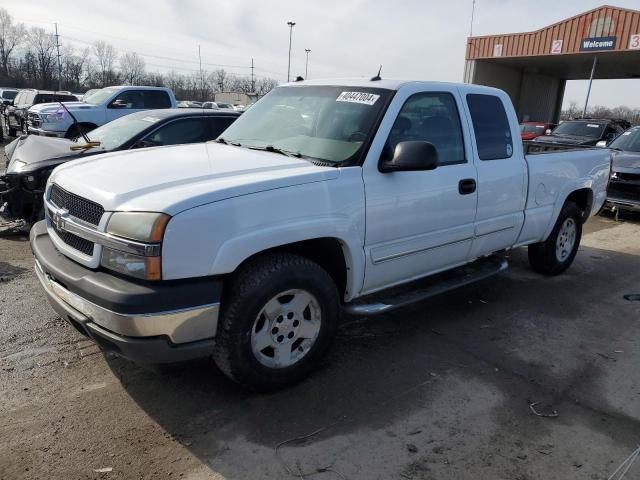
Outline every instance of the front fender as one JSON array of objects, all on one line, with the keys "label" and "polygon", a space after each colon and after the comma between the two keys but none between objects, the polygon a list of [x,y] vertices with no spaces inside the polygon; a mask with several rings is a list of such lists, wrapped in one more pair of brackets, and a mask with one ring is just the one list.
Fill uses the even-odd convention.
[{"label": "front fender", "polygon": [[296,242],[318,238],[335,238],[341,243],[347,265],[347,291],[356,295],[362,288],[364,269],[364,190],[360,167],[341,168],[341,174],[336,179],[266,191],[232,198],[190,209],[173,217],[167,226],[163,247],[163,276],[166,280],[232,273],[243,261],[254,255],[268,249]]}]

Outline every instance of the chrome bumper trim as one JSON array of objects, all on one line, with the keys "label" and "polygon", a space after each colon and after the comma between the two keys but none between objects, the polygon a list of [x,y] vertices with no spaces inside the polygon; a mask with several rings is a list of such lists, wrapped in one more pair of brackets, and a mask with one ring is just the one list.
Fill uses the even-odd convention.
[{"label": "chrome bumper trim", "polygon": [[217,328],[219,309],[219,302],[186,309],[168,311],[150,314],[123,314],[114,312],[90,302],[65,288],[47,275],[36,259],[35,268],[36,274],[46,293],[49,300],[56,311],[62,315],[67,314],[80,321],[90,321],[114,333],[129,337],[143,337],[166,336],[175,344],[186,343],[215,337]]},{"label": "chrome bumper trim", "polygon": [[44,200],[47,216],[52,223],[60,230],[71,233],[89,241],[123,252],[143,256],[159,256],[161,252],[161,244],[148,244],[118,237],[98,230],[92,225],[69,215],[68,211],[58,208],[47,199]]}]

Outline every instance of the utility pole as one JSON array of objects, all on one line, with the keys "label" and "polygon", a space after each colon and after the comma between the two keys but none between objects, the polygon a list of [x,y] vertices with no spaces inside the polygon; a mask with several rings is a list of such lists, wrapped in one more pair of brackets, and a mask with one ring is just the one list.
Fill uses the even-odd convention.
[{"label": "utility pole", "polygon": [[287,24],[290,28],[289,50],[288,62],[288,66],[287,81],[288,83],[290,80],[290,73],[291,57],[292,37],[292,32],[293,28],[296,24],[295,22],[289,21],[288,20]]},{"label": "utility pole", "polygon": [[61,63],[60,56],[61,58],[60,49],[59,38],[57,26],[57,23],[54,23],[55,27],[56,46],[57,50],[58,72],[58,91],[61,91]]},{"label": "utility pole", "polygon": [[305,80],[308,79],[308,69],[309,57],[309,53],[312,51],[309,49],[305,49],[306,55],[305,74]]},{"label": "utility pole", "polygon": [[200,95],[203,101],[205,100],[204,97],[204,81],[202,68],[201,51],[201,47],[199,43],[198,47],[199,65],[200,86]]},{"label": "utility pole", "polygon": [[474,16],[475,10],[476,0],[473,0],[472,5],[471,19],[470,26],[470,32],[469,36],[472,37],[473,35],[473,28]]},{"label": "utility pole", "polygon": [[254,65],[254,60],[252,57],[251,62],[251,91],[252,93],[255,92],[255,84]]},{"label": "utility pole", "polygon": [[593,79],[595,74],[597,63],[597,56],[594,56],[588,87],[585,103],[582,116],[583,119],[586,115],[589,100]]}]

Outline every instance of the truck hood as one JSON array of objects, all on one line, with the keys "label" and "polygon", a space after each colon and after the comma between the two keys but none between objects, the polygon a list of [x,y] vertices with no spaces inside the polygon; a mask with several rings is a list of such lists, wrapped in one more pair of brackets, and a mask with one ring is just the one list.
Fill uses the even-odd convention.
[{"label": "truck hood", "polygon": [[93,149],[83,152],[71,151],[70,146],[74,144],[71,140],[59,138],[55,138],[32,135],[22,136],[18,138],[5,147],[5,151],[10,161],[7,173],[17,173],[34,171],[40,168],[58,164],[90,154],[98,153],[104,151],[99,149]]},{"label": "truck hood", "polygon": [[620,171],[621,169],[625,169],[629,171],[637,170],[637,173],[640,173],[640,152],[636,152],[618,151],[612,150],[613,157],[612,168],[613,171]]},{"label": "truck hood", "polygon": [[[47,103],[39,104],[32,106],[29,110],[29,112],[36,113],[52,113],[58,111],[61,107],[59,102],[55,102],[53,103]],[[78,101],[76,102],[62,102],[67,109],[72,112],[84,110],[89,110],[97,108],[98,106],[83,102]]]},{"label": "truck hood", "polygon": [[56,168],[50,178],[50,182],[54,182],[66,190],[101,204],[106,211],[122,210],[162,212],[173,215],[187,209],[233,197],[274,189],[337,178],[339,172],[338,168],[317,166],[307,161],[278,154],[209,142],[209,143],[152,148],[122,152],[115,152],[78,160]]}]

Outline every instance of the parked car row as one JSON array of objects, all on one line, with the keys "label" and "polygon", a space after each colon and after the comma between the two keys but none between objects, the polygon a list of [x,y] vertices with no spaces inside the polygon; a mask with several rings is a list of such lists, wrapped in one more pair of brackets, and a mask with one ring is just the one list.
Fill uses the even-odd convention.
[{"label": "parked car row", "polygon": [[241,111],[245,109],[244,105],[234,105],[227,103],[208,101],[203,102],[197,101],[188,101],[184,100],[182,101],[178,101],[177,106],[179,108],[188,108],[224,110]]},{"label": "parked car row", "polygon": [[526,145],[528,152],[550,150],[565,146],[576,147],[608,147],[613,151],[611,176],[608,191],[607,206],[615,209],[640,211],[640,127],[632,127],[626,120],[614,119],[581,118],[562,122],[558,125],[542,122],[524,122],[520,124],[521,137],[523,141],[532,140],[533,144]]},{"label": "parked car row", "polygon": [[208,141],[216,138],[239,116],[241,112],[215,111],[187,111],[180,109],[161,109],[152,111],[143,111],[124,116],[95,129],[86,134],[87,139],[80,137],[74,140],[33,135],[20,137],[5,147],[5,153],[7,169],[4,176],[0,176],[0,206],[4,205],[2,213],[5,218],[25,220],[30,224],[44,217],[42,198],[47,180],[53,169],[61,164],[73,160],[113,152],[140,148],[202,142]]}]

